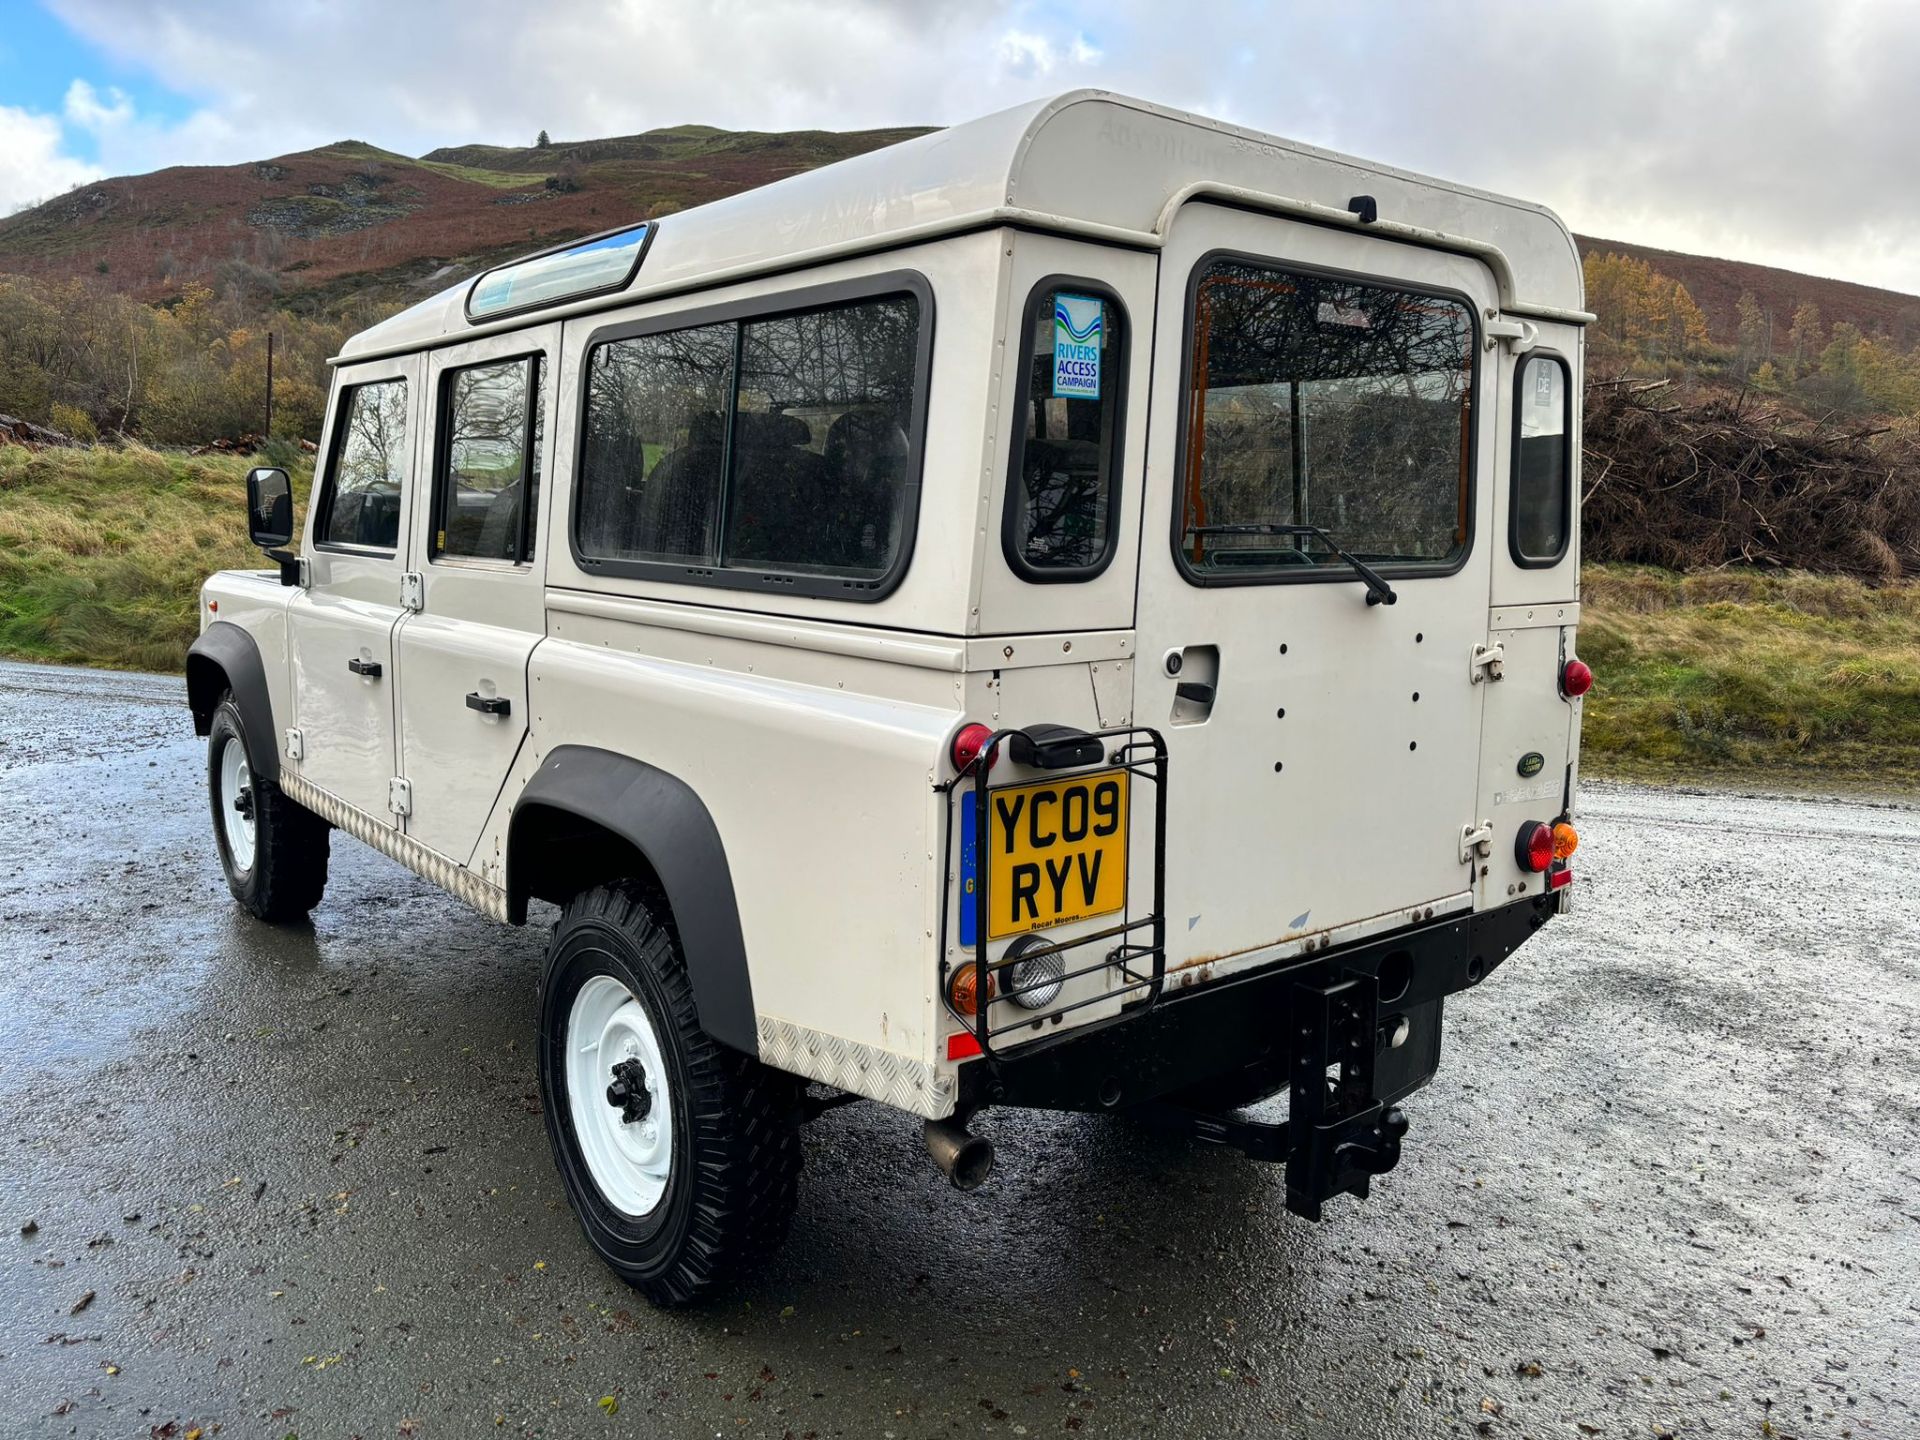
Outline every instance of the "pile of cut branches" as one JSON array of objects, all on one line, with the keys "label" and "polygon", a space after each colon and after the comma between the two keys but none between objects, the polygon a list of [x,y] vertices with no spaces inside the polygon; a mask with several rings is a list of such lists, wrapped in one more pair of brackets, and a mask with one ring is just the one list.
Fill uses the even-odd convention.
[{"label": "pile of cut branches", "polygon": [[1920,574],[1920,435],[1911,427],[1792,419],[1748,393],[1689,400],[1662,381],[1617,379],[1593,381],[1587,389],[1584,431],[1582,550],[1584,560],[1643,563],[1684,571],[1735,565],[1800,569],[1882,582]]}]

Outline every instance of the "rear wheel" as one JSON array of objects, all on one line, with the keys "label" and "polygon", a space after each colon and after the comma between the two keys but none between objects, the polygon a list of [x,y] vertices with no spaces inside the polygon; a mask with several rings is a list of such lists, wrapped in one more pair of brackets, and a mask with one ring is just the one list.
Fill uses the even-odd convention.
[{"label": "rear wheel", "polygon": [[784,1237],[796,1205],[801,1161],[798,1082],[714,1041],[699,1026],[683,954],[665,912],[635,885],[619,884],[589,890],[569,903],[553,932],[540,1000],[539,1069],[546,1123],[562,1180],[588,1241],[607,1264],[657,1305],[686,1305],[723,1286],[769,1255]]},{"label": "rear wheel", "polygon": [[318,903],[324,890],[329,856],[329,826],[256,773],[249,741],[240,714],[229,692],[216,707],[209,727],[208,782],[216,844],[224,873],[234,898],[255,917],[274,923],[302,918]]}]

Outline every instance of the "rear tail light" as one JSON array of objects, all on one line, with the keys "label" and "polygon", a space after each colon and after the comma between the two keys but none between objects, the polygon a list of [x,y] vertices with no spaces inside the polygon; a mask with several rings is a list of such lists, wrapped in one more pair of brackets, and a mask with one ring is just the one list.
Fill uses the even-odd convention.
[{"label": "rear tail light", "polygon": [[[954,736],[950,745],[950,759],[955,771],[965,772],[974,762],[985,748],[993,735],[992,729],[984,724],[975,722],[964,725]],[[999,750],[996,746],[988,761],[989,770],[999,760]]]},{"label": "rear tail light", "polygon": [[[970,962],[955,968],[949,980],[948,997],[953,1009],[957,1014],[971,1016],[978,1013],[978,967]],[[997,987],[994,975],[990,970],[986,975],[986,996],[989,1003],[994,999]]]},{"label": "rear tail light", "polygon": [[1571,824],[1563,821],[1552,825],[1553,848],[1552,854],[1554,861],[1565,861],[1575,853],[1579,844],[1578,834]]},{"label": "rear tail light", "polygon": [[1522,869],[1534,873],[1546,872],[1554,862],[1555,836],[1553,827],[1539,821],[1528,821],[1523,824],[1516,839],[1516,859]]},{"label": "rear tail light", "polygon": [[1571,659],[1566,662],[1561,675],[1561,691],[1567,698],[1579,698],[1590,690],[1593,683],[1593,675],[1589,666],[1577,659]]}]

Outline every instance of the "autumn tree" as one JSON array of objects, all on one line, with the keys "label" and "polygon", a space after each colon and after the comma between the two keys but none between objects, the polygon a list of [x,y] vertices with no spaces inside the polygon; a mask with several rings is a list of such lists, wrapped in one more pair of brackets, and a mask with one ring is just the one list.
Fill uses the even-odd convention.
[{"label": "autumn tree", "polygon": [[1737,343],[1735,364],[1736,372],[1744,378],[1771,354],[1771,320],[1751,290],[1742,291],[1737,304]]}]

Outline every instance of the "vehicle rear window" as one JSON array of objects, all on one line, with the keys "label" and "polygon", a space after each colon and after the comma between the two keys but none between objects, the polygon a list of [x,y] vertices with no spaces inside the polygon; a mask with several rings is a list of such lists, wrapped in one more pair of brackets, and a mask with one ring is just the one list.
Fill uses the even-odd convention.
[{"label": "vehicle rear window", "polygon": [[537,356],[456,369],[446,377],[434,555],[524,562],[531,556],[536,535],[541,429]]},{"label": "vehicle rear window", "polygon": [[357,385],[343,394],[326,497],[316,528],[317,543],[393,550],[397,548],[404,490],[409,467],[408,400],[406,381],[395,379]]},{"label": "vehicle rear window", "polygon": [[1571,527],[1570,377],[1566,363],[1557,356],[1537,355],[1526,358],[1516,369],[1516,428],[1514,443],[1511,548],[1515,562],[1528,567],[1544,567],[1557,563],[1567,551]]},{"label": "vehicle rear window", "polygon": [[903,560],[919,480],[915,440],[921,424],[923,357],[920,298],[905,293],[783,314],[610,340],[591,348],[576,528],[577,551],[585,565],[674,565],[676,579],[766,575],[827,582],[810,588],[827,593],[874,591]]},{"label": "vehicle rear window", "polygon": [[1030,302],[1018,395],[1020,424],[1015,436],[1003,539],[1009,566],[1029,580],[1075,580],[1098,574],[1111,556],[1114,541],[1120,429],[1126,375],[1125,318],[1114,298],[1092,286],[1070,283],[1042,283]]},{"label": "vehicle rear window", "polygon": [[1224,259],[1210,262],[1198,276],[1193,303],[1178,554],[1189,577],[1210,582],[1279,579],[1342,565],[1327,540],[1370,562],[1445,567],[1464,553],[1468,540],[1475,328],[1465,301],[1356,279]]}]

